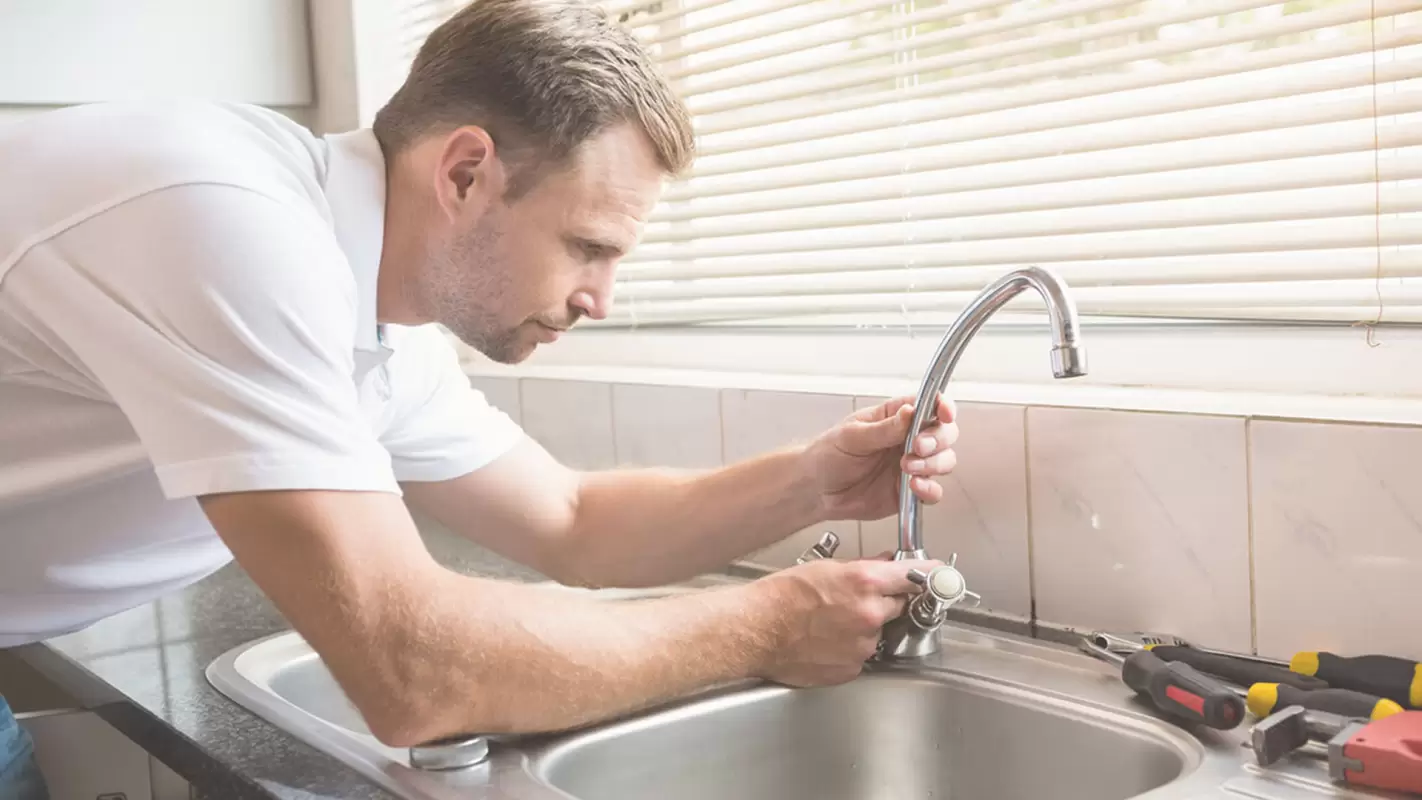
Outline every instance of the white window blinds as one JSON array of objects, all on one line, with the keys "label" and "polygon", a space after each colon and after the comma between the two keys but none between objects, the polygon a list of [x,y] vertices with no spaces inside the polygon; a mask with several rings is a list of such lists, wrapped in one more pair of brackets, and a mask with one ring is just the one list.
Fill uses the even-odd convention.
[{"label": "white window blinds", "polygon": [[[886,325],[943,320],[999,275],[1018,266],[1044,264],[1068,279],[1082,312],[1135,317],[1422,322],[1422,84],[1422,3],[1399,0],[1144,0],[1020,0],[1016,2],[945,0],[663,0],[614,6],[654,52],[694,112],[700,155],[691,174],[670,187],[640,246],[621,268],[613,326],[819,324]],[[1015,306],[1031,312],[1038,300],[1028,292]]]},{"label": "white window blinds", "polygon": [[[647,43],[693,111],[700,155],[691,173],[669,187],[638,248],[621,267],[613,316],[590,327],[850,325],[882,327],[946,321],[985,285],[1012,268],[1039,263],[1065,277],[1083,313],[1125,317],[1422,323],[1422,0],[1014,0],[606,0],[605,5]],[[460,0],[408,0],[406,38],[408,53]],[[1013,307],[1031,313],[1039,302],[1028,292]]]}]

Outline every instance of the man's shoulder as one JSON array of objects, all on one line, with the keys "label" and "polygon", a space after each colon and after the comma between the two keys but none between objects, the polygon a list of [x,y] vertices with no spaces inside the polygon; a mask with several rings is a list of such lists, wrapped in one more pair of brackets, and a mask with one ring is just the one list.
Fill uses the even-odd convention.
[{"label": "man's shoulder", "polygon": [[324,143],[307,129],[276,112],[255,106],[190,99],[92,104],[56,110],[0,128],[0,173],[8,175],[0,190],[0,221],[0,261],[7,243],[14,244],[153,191],[188,184],[226,184],[296,201],[322,203],[321,184],[324,177]]},{"label": "man's shoulder", "polygon": [[235,147],[242,151],[265,149],[278,158],[317,154],[321,147],[320,138],[294,120],[265,107],[236,103],[191,99],[164,99],[156,100],[95,103],[58,109],[0,127],[0,158],[30,150],[43,154],[61,151],[82,162],[87,152],[75,148],[90,144],[100,151],[95,156],[110,161],[114,156],[166,158],[178,164],[197,155],[207,161]]}]

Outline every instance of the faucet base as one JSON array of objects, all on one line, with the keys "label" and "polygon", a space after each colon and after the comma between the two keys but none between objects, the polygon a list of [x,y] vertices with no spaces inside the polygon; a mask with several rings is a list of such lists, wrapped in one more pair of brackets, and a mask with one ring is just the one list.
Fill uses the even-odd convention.
[{"label": "faucet base", "polygon": [[883,628],[879,649],[875,657],[881,661],[920,659],[938,653],[941,649],[937,626],[927,629],[921,626],[914,618],[913,614],[905,614],[889,621]]}]

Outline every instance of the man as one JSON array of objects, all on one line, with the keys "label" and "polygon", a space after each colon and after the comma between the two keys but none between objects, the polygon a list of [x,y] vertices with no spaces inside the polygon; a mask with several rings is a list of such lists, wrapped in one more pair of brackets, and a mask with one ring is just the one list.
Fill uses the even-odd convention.
[{"label": "man", "polygon": [[906,397],[859,413],[809,443],[717,470],[576,472],[560,465],[471,389],[436,322],[493,359],[514,364],[579,321],[607,314],[617,260],[633,247],[667,177],[685,169],[693,151],[688,115],[632,37],[586,5],[525,0],[480,0],[448,21],[426,41],[406,82],[368,129],[319,139],[278,115],[251,107],[190,103],[87,106],[53,112],[0,131],[0,607],[0,647],[59,635],[193,582],[235,559],[320,654],[381,742],[400,747],[463,732],[539,732],[595,721],[717,683],[751,676],[801,687],[847,681],[859,673],[885,621],[901,613],[911,561],[814,562],[740,586],[634,603],[593,602],[532,586],[464,576],[439,567],[422,545],[405,502],[465,536],[570,585],[641,586],[672,582],[718,567],[821,520],[893,515],[901,468],[923,501],[938,501],[957,433],[948,402],[912,457],[901,456],[912,410]]}]

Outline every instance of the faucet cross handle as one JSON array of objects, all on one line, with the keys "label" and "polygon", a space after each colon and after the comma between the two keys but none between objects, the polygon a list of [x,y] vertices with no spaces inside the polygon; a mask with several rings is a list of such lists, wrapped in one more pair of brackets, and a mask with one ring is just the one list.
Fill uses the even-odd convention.
[{"label": "faucet cross handle", "polygon": [[910,570],[907,577],[912,582],[922,587],[920,595],[911,602],[910,613],[918,615],[919,621],[927,627],[937,627],[947,609],[971,598],[975,607],[982,600],[980,595],[967,589],[965,577],[956,569],[956,554],[945,564],[926,573],[918,569]]}]

